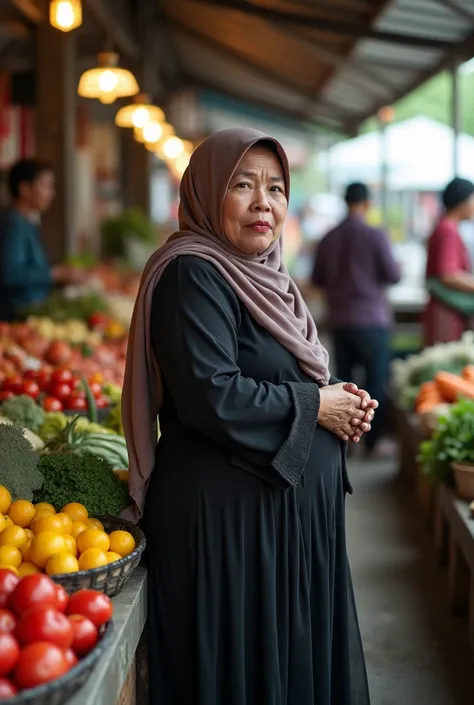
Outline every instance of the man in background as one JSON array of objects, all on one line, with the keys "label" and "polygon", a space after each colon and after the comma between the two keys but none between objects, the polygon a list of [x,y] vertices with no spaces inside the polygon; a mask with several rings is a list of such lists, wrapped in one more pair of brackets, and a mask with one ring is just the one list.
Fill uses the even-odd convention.
[{"label": "man in background", "polygon": [[384,400],[389,368],[391,314],[386,294],[386,286],[396,284],[400,279],[400,269],[393,256],[389,240],[384,232],[368,225],[366,221],[367,212],[370,206],[370,195],[367,186],[361,183],[353,183],[347,187],[345,198],[348,210],[347,217],[322,239],[318,247],[311,282],[325,292],[328,306],[329,324],[333,334],[337,374],[342,380],[353,380],[354,366],[362,366],[365,376],[365,386],[372,397],[379,400],[380,408],[375,415],[371,433],[365,435],[366,455],[384,454],[384,449],[380,442],[383,434]]},{"label": "man in background", "polygon": [[12,166],[8,176],[8,184],[12,205],[0,214],[0,320],[8,321],[21,317],[23,310],[46,299],[55,284],[81,283],[85,276],[82,272],[66,266],[50,267],[41,239],[40,229],[41,215],[50,207],[55,195],[55,178],[51,167],[46,163],[31,159],[22,159]]}]

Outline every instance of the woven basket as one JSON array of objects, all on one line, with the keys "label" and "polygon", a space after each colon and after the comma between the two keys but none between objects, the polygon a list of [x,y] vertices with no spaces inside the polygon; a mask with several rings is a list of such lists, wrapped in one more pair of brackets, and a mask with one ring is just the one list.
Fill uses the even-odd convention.
[{"label": "woven basket", "polygon": [[112,641],[113,625],[109,622],[104,629],[101,639],[93,650],[68,672],[64,676],[36,688],[26,690],[15,697],[8,700],[9,705],[63,705],[85,684],[102,655]]},{"label": "woven basket", "polygon": [[146,540],[142,531],[134,524],[116,517],[106,517],[101,519],[104,528],[107,533],[118,530],[125,530],[132,534],[135,540],[136,546],[133,552],[127,556],[106,566],[73,573],[59,574],[50,577],[59,584],[70,594],[82,589],[92,589],[101,591],[111,597],[117,595],[122,589],[138,565],[146,545]]}]

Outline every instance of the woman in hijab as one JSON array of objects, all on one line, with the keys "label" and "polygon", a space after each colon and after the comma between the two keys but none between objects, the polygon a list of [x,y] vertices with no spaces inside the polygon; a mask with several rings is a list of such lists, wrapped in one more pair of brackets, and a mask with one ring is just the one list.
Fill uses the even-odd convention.
[{"label": "woman in hijab", "polygon": [[471,181],[456,177],[446,187],[442,195],[442,200],[445,210],[428,242],[428,250],[426,274],[430,296],[424,319],[426,346],[458,340],[469,325],[465,307],[474,309],[474,293],[474,277],[471,273],[471,268],[469,254],[459,232],[459,224],[474,217],[474,185]]},{"label": "woman in hijab", "polygon": [[[195,150],[180,187],[179,230],[152,256],[144,271],[132,321],[122,405],[124,427],[130,455],[130,488],[136,519],[142,518],[148,540],[150,665],[150,692],[152,705],[369,705],[367,679],[346,549],[344,510],[345,493],[352,492],[345,465],[345,442],[367,432],[377,404],[364,391],[330,378],[327,353],[319,341],[314,321],[281,260],[281,233],[289,198],[288,159],[279,143],[256,130],[234,129],[217,133]],[[161,434],[156,446],[158,412]]]}]

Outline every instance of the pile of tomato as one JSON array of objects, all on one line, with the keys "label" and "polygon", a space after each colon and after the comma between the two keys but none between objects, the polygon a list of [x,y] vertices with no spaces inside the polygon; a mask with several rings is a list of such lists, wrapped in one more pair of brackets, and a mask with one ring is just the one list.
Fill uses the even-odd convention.
[{"label": "pile of tomato", "polygon": [[0,569],[0,700],[6,700],[15,696],[21,691],[39,686],[63,676],[96,646],[101,636],[102,630],[112,617],[113,609],[111,599],[103,593],[92,590],[81,590],[69,596],[61,586],[53,582],[48,576],[40,574],[29,575],[21,579],[8,569]]},{"label": "pile of tomato", "polygon": [[[66,367],[60,367],[50,372],[46,369],[32,370],[26,370],[23,374],[15,373],[7,376],[0,385],[0,402],[18,395],[26,395],[38,401],[46,412],[57,411],[86,411],[88,407],[84,387],[80,376]],[[101,373],[92,374],[88,381],[96,402],[97,408],[105,408],[110,405],[110,400],[104,395],[102,387],[103,379]]]}]

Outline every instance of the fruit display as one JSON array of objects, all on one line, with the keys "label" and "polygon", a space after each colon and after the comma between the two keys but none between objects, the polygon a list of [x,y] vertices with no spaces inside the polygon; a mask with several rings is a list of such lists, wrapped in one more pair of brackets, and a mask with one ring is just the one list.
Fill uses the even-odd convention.
[{"label": "fruit display", "polygon": [[90,518],[87,508],[81,503],[71,502],[57,512],[54,506],[47,502],[34,503],[24,499],[13,500],[9,491],[5,486],[0,486],[0,569],[8,568],[20,577],[45,573],[50,576],[69,574],[106,566],[131,554],[136,548],[135,540],[131,533],[122,530],[106,532],[102,523],[98,519]]},{"label": "fruit display", "polygon": [[47,576],[42,574],[33,574],[20,577],[10,568],[0,568],[0,700],[7,700],[36,687],[58,680],[72,669],[97,646],[113,614],[112,601],[105,594],[91,590],[81,590],[70,596]]}]

